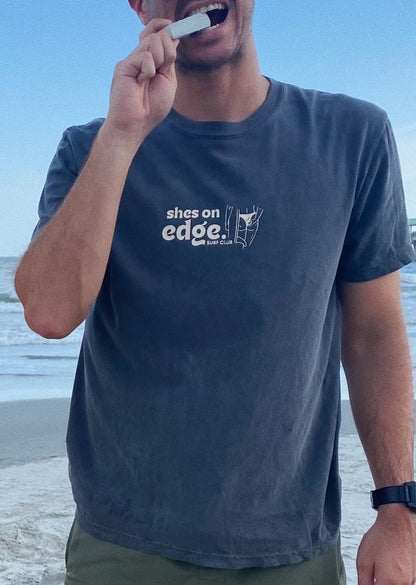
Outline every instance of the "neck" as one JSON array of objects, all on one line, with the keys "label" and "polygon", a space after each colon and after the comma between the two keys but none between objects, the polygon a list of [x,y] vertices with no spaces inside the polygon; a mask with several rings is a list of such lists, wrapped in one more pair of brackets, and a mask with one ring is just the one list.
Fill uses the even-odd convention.
[{"label": "neck", "polygon": [[177,67],[178,87],[174,105],[174,109],[183,116],[198,121],[221,121],[238,122],[247,118],[262,105],[266,98],[269,88],[269,81],[260,74],[256,51],[252,50],[238,62],[228,63],[216,69],[210,70],[185,70]]}]

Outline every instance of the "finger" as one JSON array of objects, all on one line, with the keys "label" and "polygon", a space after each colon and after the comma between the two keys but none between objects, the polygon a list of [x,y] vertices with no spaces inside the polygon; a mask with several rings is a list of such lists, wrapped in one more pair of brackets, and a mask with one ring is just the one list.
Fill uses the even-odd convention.
[{"label": "finger", "polygon": [[374,585],[374,566],[361,562],[358,558],[357,565],[358,581],[358,585]]},{"label": "finger", "polygon": [[139,54],[144,52],[148,52],[152,54],[156,67],[157,68],[163,64],[164,60],[164,56],[165,52],[163,42],[161,36],[157,34],[152,34],[141,42],[137,49],[133,52],[133,56],[136,51]]},{"label": "finger", "polygon": [[177,56],[177,48],[180,41],[172,39],[168,31],[162,31],[161,35],[164,51],[164,61],[162,65],[158,69],[159,73],[163,73],[170,69],[171,66],[175,63]]},{"label": "finger", "polygon": [[138,59],[137,66],[138,74],[136,78],[138,83],[143,83],[155,77],[156,73],[156,68],[153,56],[150,52],[144,52],[140,54]]},{"label": "finger", "polygon": [[156,69],[153,56],[150,52],[145,51],[140,53],[137,52],[131,55],[126,59],[117,63],[114,72],[112,87],[116,84],[117,81],[124,77],[135,79],[139,82],[147,81],[153,78],[156,74]]},{"label": "finger", "polygon": [[160,72],[163,72],[171,66],[176,59],[176,53],[177,41],[173,41],[167,32],[166,33],[162,33],[156,34],[152,34],[141,42],[137,49],[137,53],[148,52],[152,54],[156,70]]},{"label": "finger", "polygon": [[140,35],[140,41],[144,40],[144,39],[150,35],[158,32],[162,30],[168,26],[173,21],[165,19],[158,18],[150,21],[143,30]]}]

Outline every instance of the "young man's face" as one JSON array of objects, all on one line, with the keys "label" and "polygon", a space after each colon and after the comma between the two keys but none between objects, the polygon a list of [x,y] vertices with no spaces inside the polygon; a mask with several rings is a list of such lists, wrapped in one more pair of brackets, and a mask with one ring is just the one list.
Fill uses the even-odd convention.
[{"label": "young man's face", "polygon": [[207,13],[212,23],[211,27],[181,40],[178,49],[177,65],[184,70],[213,70],[225,64],[239,60],[250,45],[252,16],[254,8],[254,0],[223,0],[219,2],[210,2],[210,0],[142,0],[136,3],[136,10],[145,22],[157,17],[169,19],[173,21],[180,20],[196,12],[202,11]]}]

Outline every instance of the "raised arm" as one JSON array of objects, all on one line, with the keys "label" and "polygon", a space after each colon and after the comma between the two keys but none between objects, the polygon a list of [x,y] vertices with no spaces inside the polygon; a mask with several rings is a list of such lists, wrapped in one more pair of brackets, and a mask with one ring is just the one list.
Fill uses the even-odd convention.
[{"label": "raised arm", "polygon": [[[376,487],[401,484],[413,480],[413,436],[414,432],[413,409],[413,397],[410,356],[400,297],[400,275],[396,272],[371,281],[358,283],[343,283],[340,292],[343,316],[342,357],[348,383],[351,405],[359,434],[365,451]],[[357,558],[359,585],[373,585],[376,577],[376,583],[394,585],[410,585],[414,583],[416,566],[415,515],[402,504],[389,504],[379,508],[376,522],[363,538]]]},{"label": "raised arm", "polygon": [[168,113],[172,107],[176,91],[175,65],[177,41],[172,40],[170,34],[163,30],[170,21],[157,19],[150,22],[142,33],[139,46],[123,61],[117,64],[114,73],[108,116],[97,135],[86,163],[59,210],[30,245],[18,267],[15,279],[16,291],[25,308],[25,317],[28,324],[34,331],[47,338],[61,338],[66,336],[84,320],[101,287],[110,253],[119,206],[129,167],[141,143],[149,133]]}]

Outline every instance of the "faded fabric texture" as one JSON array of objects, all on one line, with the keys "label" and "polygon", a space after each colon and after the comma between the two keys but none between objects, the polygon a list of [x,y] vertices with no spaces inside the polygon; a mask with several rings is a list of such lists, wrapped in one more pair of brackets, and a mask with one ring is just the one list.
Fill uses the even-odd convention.
[{"label": "faded fabric texture", "polygon": [[[252,116],[240,123],[193,122],[172,111],[144,142],[132,163],[123,194],[112,249],[102,289],[88,317],[74,387],[68,433],[70,473],[80,526],[97,538],[171,558],[213,568],[269,567],[304,561],[328,550],[338,540],[340,520],[340,485],[337,456],[339,421],[340,318],[336,284],[341,280],[364,281],[395,271],[413,259],[396,150],[386,114],[376,106],[341,95],[332,95],[273,82],[267,100]],[[50,169],[40,205],[39,231],[56,211],[80,171],[103,120],[66,130]]]}]

